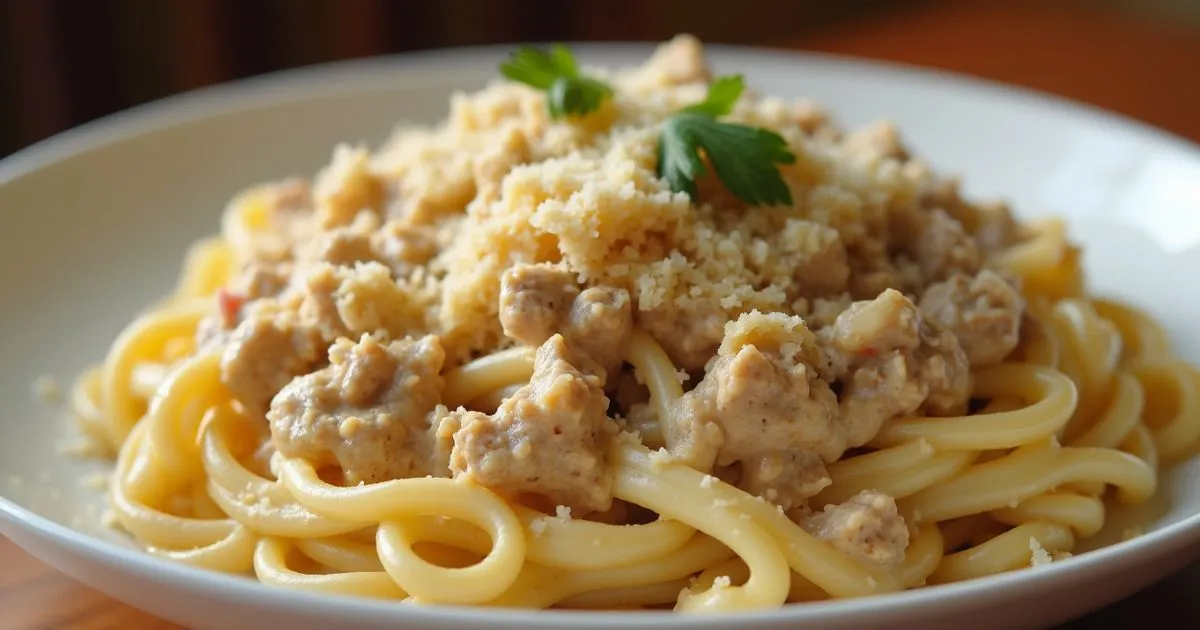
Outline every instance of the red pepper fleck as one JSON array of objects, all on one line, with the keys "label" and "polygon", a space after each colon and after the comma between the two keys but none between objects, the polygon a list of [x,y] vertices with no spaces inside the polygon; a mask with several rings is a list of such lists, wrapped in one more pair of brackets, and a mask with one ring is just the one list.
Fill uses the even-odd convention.
[{"label": "red pepper fleck", "polygon": [[861,349],[857,354],[862,357],[872,358],[876,357],[879,353],[878,349],[874,347],[868,347]]},{"label": "red pepper fleck", "polygon": [[221,287],[216,294],[220,316],[224,328],[233,328],[237,323],[240,311],[246,300],[245,296],[239,293],[231,292]]}]

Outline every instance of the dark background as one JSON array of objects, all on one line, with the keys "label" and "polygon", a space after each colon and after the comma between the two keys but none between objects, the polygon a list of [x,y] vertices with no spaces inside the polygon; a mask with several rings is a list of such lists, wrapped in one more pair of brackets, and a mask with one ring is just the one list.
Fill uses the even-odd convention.
[{"label": "dark background", "polygon": [[712,41],[754,43],[791,36],[898,3],[886,0],[750,0],[755,11],[717,11],[722,4],[705,0],[606,0],[594,2],[547,0],[0,0],[4,65],[0,65],[3,99],[0,104],[0,151],[6,153],[69,126],[149,100],[214,83],[290,67],[341,59],[438,47],[522,41],[664,39],[678,31],[689,31]]},{"label": "dark background", "polygon": [[[660,0],[0,0],[0,156],[67,128],[146,101],[224,81],[285,68],[342,59],[438,47],[535,40],[663,40],[678,32],[691,32],[705,41],[827,50],[947,67],[1060,92],[1171,127],[1176,120],[1196,119],[1195,136],[1200,140],[1200,103],[1162,93],[1168,83],[1158,80],[1158,93],[1145,87],[1159,78],[1125,66],[1120,55],[1105,63],[1074,39],[1094,42],[1107,36],[1094,30],[1099,21],[1138,22],[1139,41],[1111,41],[1103,52],[1154,45],[1163,51],[1148,67],[1158,74],[1173,66],[1180,74],[1175,90],[1196,94],[1200,47],[1186,49],[1193,58],[1166,45],[1200,39],[1200,0]],[[1068,14],[1065,34],[1045,33],[1045,19],[1010,24],[1019,5]],[[875,33],[871,29],[898,16],[937,13],[962,15],[946,23]],[[1077,93],[1082,79],[1092,89],[1106,90],[1107,99]]]}]

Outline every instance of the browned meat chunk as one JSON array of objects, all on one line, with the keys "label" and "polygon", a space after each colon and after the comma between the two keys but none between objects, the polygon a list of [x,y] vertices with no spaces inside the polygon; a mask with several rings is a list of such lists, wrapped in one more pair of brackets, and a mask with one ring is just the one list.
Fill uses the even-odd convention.
[{"label": "browned meat chunk", "polygon": [[608,374],[619,368],[632,328],[631,300],[625,290],[606,287],[592,287],[580,291],[572,274],[562,268],[547,264],[519,264],[507,270],[502,276],[499,313],[504,332],[508,337],[529,345],[541,345],[554,334],[561,333],[570,348],[599,365]]},{"label": "browned meat chunk", "polygon": [[223,351],[221,361],[221,378],[234,396],[249,409],[256,412],[263,412],[274,395],[294,377],[309,372],[324,359],[327,343],[315,328],[300,322],[292,312],[278,311],[272,308],[258,308],[247,315],[234,331]]},{"label": "browned meat chunk", "polygon": [[293,380],[276,395],[267,414],[275,448],[285,456],[302,458],[318,466],[340,466],[348,484],[377,482],[393,479],[442,472],[434,470],[429,458],[432,449],[431,418],[440,400],[442,379],[439,375],[445,356],[435,336],[387,342],[365,334],[357,343],[341,338],[329,349],[329,366]]},{"label": "browned meat chunk", "polygon": [[941,210],[933,210],[923,215],[916,236],[910,247],[911,252],[927,282],[934,282],[944,280],[959,271],[974,274],[984,262],[979,252],[979,247],[958,221]]},{"label": "browned meat chunk", "polygon": [[1023,303],[1020,295],[1004,278],[991,270],[985,270],[973,277],[962,274],[955,274],[945,281],[928,286],[920,300],[920,308],[926,319],[953,333],[966,354],[972,368],[1000,363],[1014,350],[1019,340]]},{"label": "browned meat chunk", "polygon": [[702,471],[741,462],[743,486],[786,507],[803,501],[829,483],[822,462],[836,460],[846,447],[837,422],[837,399],[814,367],[820,356],[815,337],[799,317],[755,312],[747,313],[727,326],[725,337],[703,380],[676,403],[667,421],[678,441],[670,446],[672,454]]},{"label": "browned meat chunk", "polygon": [[807,499],[817,494],[832,483],[824,463],[818,455],[809,451],[797,450],[771,452],[757,457],[749,458],[742,462],[741,475],[738,485],[746,491],[788,509],[805,505]]},{"label": "browned meat chunk", "polygon": [[350,269],[318,262],[294,276],[293,283],[281,295],[248,303],[242,310],[243,318],[231,335],[214,338],[223,345],[222,378],[233,394],[250,409],[264,412],[267,402],[293,377],[308,373],[324,362],[329,346],[341,337],[357,338],[365,333],[387,332],[393,339],[423,333],[422,314],[410,291],[392,280],[386,268],[376,263],[362,263]]},{"label": "browned meat chunk", "polygon": [[1022,227],[1017,223],[1009,209],[1005,204],[997,202],[974,204],[963,198],[960,189],[960,181],[956,178],[943,178],[934,183],[923,196],[922,203],[925,207],[942,209],[950,216],[961,223],[964,229],[974,237],[981,252],[988,254],[995,254],[1022,240]]},{"label": "browned meat chunk", "polygon": [[903,562],[909,541],[909,531],[892,497],[875,491],[866,490],[861,492],[843,504],[826,506],[823,511],[808,517],[802,524],[808,531],[828,542],[848,556],[858,560],[893,567]]},{"label": "browned meat chunk", "polygon": [[532,380],[503,402],[494,415],[462,410],[452,412],[442,421],[438,434],[444,440],[449,436],[453,443],[449,457],[449,468],[455,477],[468,478],[481,485],[509,495],[530,494],[543,496],[558,505],[570,507],[576,514],[607,510],[610,505],[612,479],[607,460],[607,449],[616,432],[616,424],[607,416],[608,400],[597,377],[580,371],[571,359],[571,353],[561,335],[555,334],[538,348]]},{"label": "browned meat chunk", "polygon": [[670,304],[651,310],[641,310],[637,312],[637,324],[659,342],[674,364],[679,368],[690,371],[702,370],[720,345],[725,325],[729,322],[729,316],[715,304],[708,308],[701,307],[689,309],[682,309]]},{"label": "browned meat chunk", "polygon": [[220,288],[214,296],[217,306],[217,312],[202,319],[199,324],[195,336],[197,352],[201,354],[220,351],[232,339],[234,330],[242,320],[248,305],[262,298],[274,297],[283,291],[288,284],[293,265],[289,263],[265,263],[252,261],[247,264],[238,275],[233,278],[227,287]]},{"label": "browned meat chunk", "polygon": [[838,317],[834,325],[820,331],[826,342],[826,378],[839,378],[844,385],[839,404],[848,447],[861,446],[872,439],[885,421],[898,415],[913,413],[924,404],[930,411],[946,413],[956,410],[966,403],[970,393],[970,372],[965,355],[952,334],[924,321],[915,305],[900,292],[888,289],[874,300],[855,302]]},{"label": "browned meat chunk", "polygon": [[519,264],[505,271],[501,280],[499,316],[505,335],[528,345],[539,346],[554,334],[561,332],[560,327],[575,298],[580,291],[573,274],[567,269],[549,264]]}]

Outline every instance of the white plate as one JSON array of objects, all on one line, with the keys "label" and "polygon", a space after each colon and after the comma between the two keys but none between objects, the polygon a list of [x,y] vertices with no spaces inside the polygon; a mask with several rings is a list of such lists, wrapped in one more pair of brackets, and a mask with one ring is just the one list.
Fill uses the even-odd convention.
[{"label": "white plate", "polygon": [[[138,309],[172,287],[184,248],[194,239],[217,230],[219,210],[231,194],[251,182],[293,174],[309,174],[326,162],[337,140],[379,142],[399,119],[432,122],[443,117],[451,90],[483,85],[508,49],[490,48],[405,56],[295,71],[168,99],[59,136],[0,163],[0,494],[0,531],[38,557],[97,589],[162,617],[194,627],[232,630],[271,627],[303,629],[490,626],[496,630],[534,628],[718,627],[734,620],[664,615],[505,611],[414,607],[283,591],[253,582],[174,565],[139,552],[100,523],[97,493],[79,482],[99,465],[71,460],[57,448],[73,432],[63,412],[35,401],[30,384],[41,374],[53,374],[64,386],[81,368],[103,356],[110,341]],[[1144,126],[1076,105],[960,78],[821,56],[714,47],[711,51],[717,70],[744,72],[755,89],[784,96],[816,98],[850,126],[886,116],[898,122],[913,147],[942,170],[963,173],[969,194],[1010,199],[1023,215],[1065,214],[1087,249],[1086,261],[1094,290],[1134,301],[1161,319],[1186,357],[1200,361],[1200,295],[1189,290],[1200,261],[1200,154],[1195,147]],[[1161,491],[1165,501],[1124,519],[1151,518],[1145,536],[1045,567],[975,581],[859,600],[820,603],[737,617],[741,628],[856,628],[1021,627],[1054,623],[1110,603],[1200,556],[1200,457],[1171,472]],[[645,57],[648,46],[577,46],[586,63],[630,65]],[[1118,520],[1107,531],[1113,539],[1130,520]]]}]

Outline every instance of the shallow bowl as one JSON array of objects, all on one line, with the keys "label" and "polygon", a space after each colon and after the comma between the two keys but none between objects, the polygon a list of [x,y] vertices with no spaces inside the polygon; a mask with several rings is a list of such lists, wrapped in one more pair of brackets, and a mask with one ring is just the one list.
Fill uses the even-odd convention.
[{"label": "shallow bowl", "polygon": [[[31,394],[33,381],[46,374],[64,383],[104,354],[111,339],[140,308],[172,288],[185,246],[217,229],[220,210],[233,192],[261,180],[314,173],[339,141],[378,143],[398,121],[434,122],[442,117],[451,91],[484,85],[508,49],[485,47],[320,66],[207,89],[144,106],[66,133],[0,162],[0,478],[0,532],[56,568],[120,600],[190,627],[232,630],[283,627],[292,630],[487,626],[493,629],[661,627],[822,628],[1008,628],[1055,624],[1127,595],[1200,557],[1200,459],[1194,457],[1165,475],[1158,500],[1135,511],[1118,512],[1092,544],[1117,543],[1042,567],[961,583],[850,601],[833,601],[720,619],[645,613],[538,612],[410,606],[291,592],[173,564],[148,556],[101,522],[101,495],[83,481],[103,466],[64,455],[61,446],[75,434],[66,413]],[[965,78],[834,57],[712,46],[716,70],[743,72],[754,89],[787,97],[809,97],[823,103],[847,126],[892,118],[915,150],[941,171],[963,174],[969,195],[1007,199],[1023,217],[1058,215],[1070,219],[1072,237],[1086,247],[1085,262],[1093,292],[1131,301],[1161,319],[1181,355],[1200,362],[1200,294],[1187,289],[1200,264],[1200,150],[1160,131],[1079,105]],[[647,45],[577,45],[576,50],[588,65],[633,65],[650,53]],[[1143,526],[1145,535],[1120,543],[1120,532],[1133,523]]]}]

